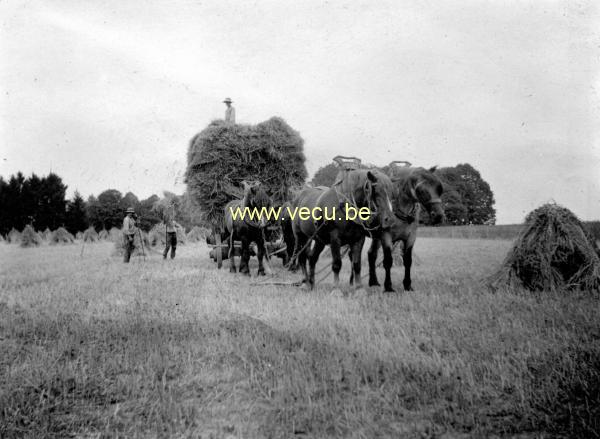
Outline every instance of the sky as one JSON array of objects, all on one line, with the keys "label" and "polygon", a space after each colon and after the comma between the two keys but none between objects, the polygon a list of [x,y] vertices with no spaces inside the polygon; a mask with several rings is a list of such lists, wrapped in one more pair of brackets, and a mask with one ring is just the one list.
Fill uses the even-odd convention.
[{"label": "sky", "polygon": [[183,194],[188,141],[212,120],[224,117],[224,97],[232,97],[238,122],[254,124],[279,115],[303,135],[309,175],[339,154],[359,156],[365,162],[383,166],[393,160],[407,160],[418,166],[452,166],[466,162],[478,169],[495,194],[498,224],[516,223],[537,206],[554,200],[585,220],[600,219],[600,8],[592,1],[471,1],[442,2],[420,1],[125,1],[15,1],[0,1],[0,175],[6,178],[18,171],[45,175],[51,171],[61,175],[71,197],[76,189],[85,197],[110,188],[134,193],[141,199],[166,190]]}]

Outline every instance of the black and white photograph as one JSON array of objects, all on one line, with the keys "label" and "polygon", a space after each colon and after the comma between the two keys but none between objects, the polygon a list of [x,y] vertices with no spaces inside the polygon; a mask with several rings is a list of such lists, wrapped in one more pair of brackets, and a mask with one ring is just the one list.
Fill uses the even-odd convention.
[{"label": "black and white photograph", "polygon": [[0,438],[182,438],[207,439],[352,438],[600,438],[600,3],[592,0],[296,0],[0,0]]}]

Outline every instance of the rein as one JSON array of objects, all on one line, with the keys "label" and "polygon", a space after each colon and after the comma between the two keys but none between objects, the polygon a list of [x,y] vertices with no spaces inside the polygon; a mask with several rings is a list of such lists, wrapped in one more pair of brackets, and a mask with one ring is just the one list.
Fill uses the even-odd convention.
[{"label": "rein", "polygon": [[[342,198],[340,201],[340,206],[344,200],[345,202],[358,211],[359,209],[356,202],[353,191],[351,200],[345,193],[339,191],[337,186],[343,183],[343,178],[341,181],[333,186],[335,191],[338,196],[338,199]],[[368,206],[365,206],[369,208],[371,214],[377,213],[377,209],[372,209],[373,204],[370,196],[366,195],[371,193],[372,189],[372,185],[367,178],[363,187],[367,201]],[[381,226],[370,227],[361,219],[358,214],[357,217],[352,221],[359,225],[366,231],[371,235],[371,231],[377,230]]]},{"label": "rein", "polygon": [[[398,213],[394,212],[395,216],[402,221],[411,224],[415,221],[418,211],[418,207],[419,203],[426,205],[429,209],[433,204],[441,204],[442,202],[441,198],[434,198],[427,202],[423,204],[418,198],[416,192],[419,186],[425,183],[422,179],[413,187],[411,187],[409,191],[404,190],[403,192],[407,192],[410,194],[410,198],[412,202],[411,207],[408,212],[402,212]],[[408,186],[408,180],[406,184]]]}]

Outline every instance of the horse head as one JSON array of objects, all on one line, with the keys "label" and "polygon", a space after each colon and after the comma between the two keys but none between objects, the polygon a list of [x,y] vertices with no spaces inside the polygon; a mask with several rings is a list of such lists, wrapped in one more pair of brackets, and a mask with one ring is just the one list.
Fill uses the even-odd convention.
[{"label": "horse head", "polygon": [[432,224],[439,224],[444,220],[445,216],[441,198],[443,191],[443,186],[441,180],[435,174],[436,168],[435,166],[429,169],[421,168],[414,168],[409,175],[406,183],[408,192],[413,201],[419,203],[425,207],[432,220]]},{"label": "horse head", "polygon": [[370,170],[366,172],[365,190],[365,194],[367,198],[368,204],[372,214],[376,214],[380,225],[383,229],[391,227],[394,220],[394,214],[391,199],[394,189],[391,179],[383,173],[375,170]]},{"label": "horse head", "polygon": [[[271,205],[271,199],[268,195],[263,184],[259,181],[248,181],[244,180],[242,183],[244,192],[243,199],[243,207],[247,207],[251,210],[255,210],[259,213],[264,213]],[[268,224],[263,214],[261,215],[259,224],[256,226],[264,227]]]}]

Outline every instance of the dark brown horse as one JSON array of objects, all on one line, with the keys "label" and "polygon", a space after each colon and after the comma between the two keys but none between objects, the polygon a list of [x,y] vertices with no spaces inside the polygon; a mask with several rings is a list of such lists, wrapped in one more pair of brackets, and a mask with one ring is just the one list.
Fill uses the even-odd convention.
[{"label": "dark brown horse", "polygon": [[267,209],[271,207],[271,200],[260,182],[248,182],[244,181],[244,194],[242,200],[233,200],[226,205],[224,215],[224,221],[226,230],[229,234],[229,248],[230,272],[235,273],[236,271],[234,256],[234,240],[240,240],[242,245],[239,272],[243,274],[250,275],[249,265],[250,251],[250,246],[251,242],[255,242],[257,247],[257,256],[259,265],[257,275],[265,275],[263,263],[263,258],[266,252],[264,239],[267,222],[263,215],[260,219],[256,216],[250,219],[247,214],[243,219],[239,216],[234,220],[233,214],[236,210],[240,213],[246,208],[260,212],[262,208]]},{"label": "dark brown horse", "polygon": [[[295,253],[298,257],[298,263],[302,269],[305,283],[310,289],[314,288],[315,265],[325,245],[330,245],[332,257],[332,270],[334,274],[334,289],[339,288],[339,273],[342,264],[340,249],[343,245],[349,245],[352,253],[352,269],[357,281],[355,287],[360,288],[361,253],[366,235],[376,230],[388,228],[393,222],[391,198],[393,186],[389,177],[380,171],[359,169],[343,171],[337,181],[331,188],[324,187],[304,188],[291,203],[291,208],[308,208],[311,214],[311,218],[301,217],[299,211],[291,221],[295,240]],[[370,215],[357,216],[354,209],[365,209]],[[309,273],[306,268],[306,260],[309,255]],[[311,239],[315,239],[312,250],[309,249]]]},{"label": "dark brown horse", "polygon": [[396,188],[395,195],[392,201],[395,219],[389,228],[374,233],[371,245],[368,252],[369,270],[369,286],[379,285],[376,274],[376,260],[380,245],[384,250],[383,264],[385,271],[384,292],[394,292],[390,275],[393,259],[391,252],[392,244],[401,240],[403,244],[403,263],[405,270],[403,285],[406,291],[412,291],[411,277],[412,255],[413,247],[416,239],[420,205],[424,206],[429,214],[433,224],[438,224],[444,220],[444,212],[441,200],[444,185],[434,173],[437,167],[433,167],[428,170],[420,167],[409,167],[392,168],[392,181]]}]

